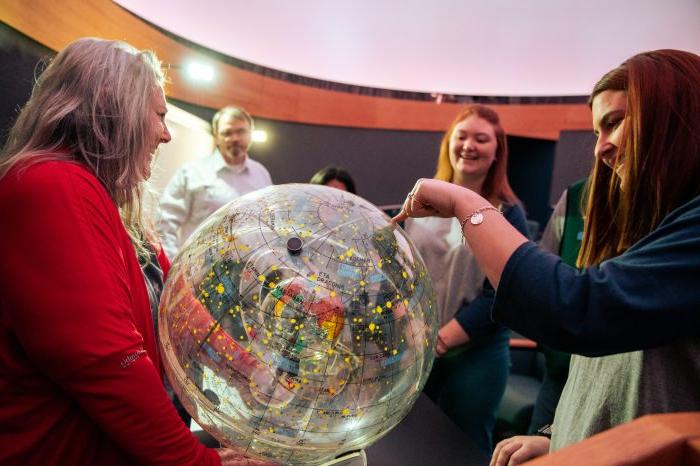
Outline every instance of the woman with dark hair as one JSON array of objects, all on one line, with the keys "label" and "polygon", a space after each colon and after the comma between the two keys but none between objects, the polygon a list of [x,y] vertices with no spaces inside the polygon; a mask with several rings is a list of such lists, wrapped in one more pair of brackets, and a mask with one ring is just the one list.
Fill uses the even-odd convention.
[{"label": "woman with dark hair", "polygon": [[[459,222],[451,218],[408,219],[405,230],[413,240],[425,261],[435,289],[440,318],[440,325],[434,365],[424,391],[487,455],[492,451],[491,437],[497,410],[505,389],[510,362],[508,329],[491,321],[490,312],[494,291],[478,264],[468,245],[463,242]],[[506,177],[508,154],[506,137],[498,116],[491,108],[473,104],[457,115],[442,139],[435,178],[481,193],[510,222],[525,235],[528,230],[524,212]]]},{"label": "woman with dark hair", "polygon": [[162,367],[153,326],[151,301],[157,300],[163,269],[155,264],[154,241],[142,217],[141,196],[143,182],[150,176],[153,153],[171,138],[164,120],[167,111],[163,88],[164,77],[157,59],[151,52],[139,51],[123,42],[86,38],[71,43],[55,57],[36,82],[31,97],[18,116],[0,160],[0,255],[3,264],[0,285],[0,386],[1,464],[217,465],[258,464],[229,449],[214,450],[203,447],[181,421],[164,389]]},{"label": "woman with dark hair", "polygon": [[345,169],[333,166],[329,166],[320,170],[315,174],[314,174],[309,183],[312,184],[325,185],[346,191],[356,195],[356,191],[355,184],[351,176]]},{"label": "woman with dark hair", "polygon": [[645,414],[700,410],[700,213],[700,56],[678,50],[660,50],[636,55],[604,76],[596,85],[590,99],[597,142],[595,149],[596,160],[590,179],[582,245],[578,261],[581,271],[562,263],[558,257],[539,249],[494,212],[488,200],[470,190],[434,180],[419,180],[396,220],[433,215],[461,218],[464,235],[485,273],[498,290],[492,313],[494,318],[524,335],[557,349],[573,353],[569,377],[555,414],[551,440],[517,437],[498,444],[491,464],[515,464],[562,447]]}]

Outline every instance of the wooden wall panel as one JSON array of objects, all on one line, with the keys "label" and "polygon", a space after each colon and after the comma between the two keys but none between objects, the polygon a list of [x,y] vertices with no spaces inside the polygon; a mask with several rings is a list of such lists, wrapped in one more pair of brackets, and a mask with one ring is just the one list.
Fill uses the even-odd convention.
[{"label": "wooden wall panel", "polygon": [[[199,53],[172,39],[109,0],[3,0],[0,4],[0,18],[7,24],[53,50],[59,50],[76,38],[90,36],[125,40],[138,48],[153,49],[163,62],[172,66],[167,92],[171,97],[216,109],[232,102],[243,105],[255,116],[277,120],[324,125],[421,131],[443,131],[463,105],[425,102],[366,96],[320,89],[274,79],[240,69]],[[501,115],[504,127],[510,135],[557,140],[560,130],[591,130],[590,110],[584,104],[556,104],[552,105],[493,105]],[[189,82],[183,75],[181,67],[190,58],[214,64],[218,74],[216,81],[205,85]]]}]

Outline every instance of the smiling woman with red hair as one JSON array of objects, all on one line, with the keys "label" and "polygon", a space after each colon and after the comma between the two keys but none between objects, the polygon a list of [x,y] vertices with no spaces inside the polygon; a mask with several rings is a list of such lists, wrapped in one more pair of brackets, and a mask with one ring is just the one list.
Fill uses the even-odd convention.
[{"label": "smiling woman with red hair", "polygon": [[[406,230],[415,243],[425,261],[435,289],[441,322],[436,349],[437,357],[424,391],[487,455],[491,453],[491,437],[497,410],[504,392],[509,370],[509,330],[491,321],[490,311],[493,301],[493,288],[479,267],[468,245],[463,243],[459,221],[452,219],[431,218],[427,219],[411,219],[406,222]],[[525,215],[507,180],[508,149],[505,132],[495,111],[482,105],[470,105],[457,116],[442,138],[435,178],[472,190],[484,196],[523,234],[528,234]]]}]

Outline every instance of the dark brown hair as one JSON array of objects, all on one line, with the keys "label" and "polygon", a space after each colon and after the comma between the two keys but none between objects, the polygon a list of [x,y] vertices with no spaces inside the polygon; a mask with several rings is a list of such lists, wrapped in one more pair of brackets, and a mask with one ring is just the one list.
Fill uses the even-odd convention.
[{"label": "dark brown hair", "polygon": [[329,181],[336,180],[342,182],[345,186],[347,191],[353,194],[356,194],[356,189],[354,181],[348,171],[342,168],[333,166],[327,166],[314,174],[309,183],[311,184],[326,185]]}]

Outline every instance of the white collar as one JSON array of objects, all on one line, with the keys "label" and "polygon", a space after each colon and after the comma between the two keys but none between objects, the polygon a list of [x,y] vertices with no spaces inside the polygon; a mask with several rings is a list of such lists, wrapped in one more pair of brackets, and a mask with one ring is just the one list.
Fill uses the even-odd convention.
[{"label": "white collar", "polygon": [[231,171],[234,173],[238,174],[242,173],[248,169],[249,161],[248,155],[246,152],[246,157],[243,163],[238,165],[231,165],[226,162],[223,156],[217,148],[212,154],[211,162],[213,170],[216,172],[218,172],[223,169]]}]

